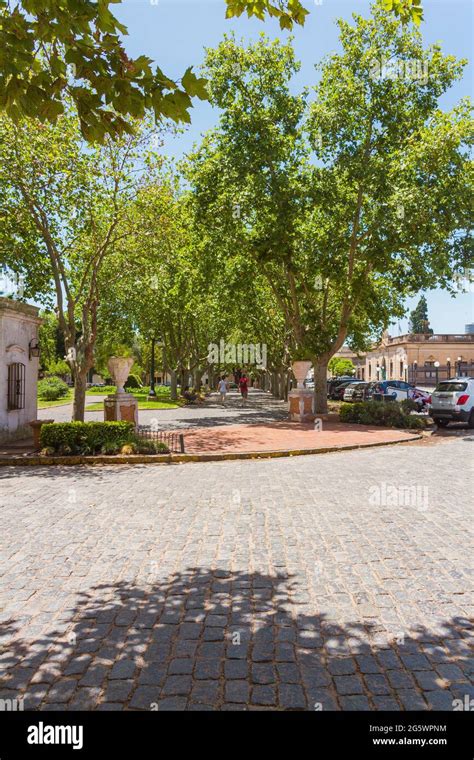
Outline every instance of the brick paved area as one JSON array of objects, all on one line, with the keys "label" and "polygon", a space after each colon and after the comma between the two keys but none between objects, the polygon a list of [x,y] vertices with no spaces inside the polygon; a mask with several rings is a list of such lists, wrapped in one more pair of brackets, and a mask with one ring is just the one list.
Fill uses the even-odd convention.
[{"label": "brick paved area", "polygon": [[409,446],[275,460],[211,463],[163,467],[4,469],[0,472],[0,506],[5,551],[0,566],[3,609],[2,699],[24,697],[25,709],[191,709],[370,710],[431,708],[452,709],[453,698],[473,697],[469,652],[473,553],[470,538],[472,481],[467,465],[473,444],[468,438],[425,448]]}]

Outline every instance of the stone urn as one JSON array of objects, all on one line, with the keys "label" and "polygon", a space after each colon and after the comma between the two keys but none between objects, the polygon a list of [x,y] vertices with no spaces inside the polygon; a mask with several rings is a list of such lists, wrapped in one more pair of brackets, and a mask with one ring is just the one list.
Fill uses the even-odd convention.
[{"label": "stone urn", "polygon": [[125,393],[124,386],[127,380],[134,361],[133,357],[120,357],[112,356],[108,361],[108,368],[116,386],[116,393]]},{"label": "stone urn", "polygon": [[294,375],[297,381],[297,388],[292,389],[288,395],[289,419],[296,422],[308,422],[314,419],[314,396],[313,391],[304,387],[304,381],[312,365],[311,361],[294,361],[291,366]]},{"label": "stone urn", "polygon": [[291,367],[294,375],[297,381],[297,389],[304,389],[304,381],[312,365],[312,361],[293,361]]},{"label": "stone urn", "polygon": [[105,421],[128,421],[133,423],[136,428],[138,424],[138,403],[136,399],[132,394],[125,392],[124,386],[127,380],[134,360],[130,357],[118,357],[114,356],[109,359],[107,366],[116,387],[116,392],[106,397],[104,401],[104,417]]}]

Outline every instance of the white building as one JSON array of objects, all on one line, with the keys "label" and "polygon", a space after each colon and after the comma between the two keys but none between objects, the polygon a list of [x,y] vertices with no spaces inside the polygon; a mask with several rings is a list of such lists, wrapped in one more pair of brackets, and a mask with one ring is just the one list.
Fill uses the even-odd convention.
[{"label": "white building", "polygon": [[38,330],[42,321],[39,317],[39,308],[6,298],[0,298],[0,441],[30,436],[32,431],[28,424],[37,418],[37,384],[39,360],[38,337]]}]

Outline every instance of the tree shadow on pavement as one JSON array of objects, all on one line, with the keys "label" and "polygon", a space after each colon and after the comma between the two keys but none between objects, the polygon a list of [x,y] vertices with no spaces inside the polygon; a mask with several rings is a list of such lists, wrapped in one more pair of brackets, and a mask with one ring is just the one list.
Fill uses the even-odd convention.
[{"label": "tree shadow on pavement", "polygon": [[[24,698],[25,710],[246,710],[374,710],[453,709],[453,700],[474,696],[471,679],[473,668],[469,656],[469,641],[473,628],[466,618],[456,617],[433,625],[432,629],[412,625],[409,630],[390,630],[358,616],[348,594],[340,594],[340,608],[315,614],[316,603],[309,587],[304,587],[285,574],[269,575],[193,567],[160,580],[160,567],[152,562],[143,583],[102,584],[83,592],[73,606],[53,603],[47,612],[40,606],[37,618],[25,613],[25,619],[6,620],[2,628],[2,700]],[[43,628],[35,635],[35,624]]]}]

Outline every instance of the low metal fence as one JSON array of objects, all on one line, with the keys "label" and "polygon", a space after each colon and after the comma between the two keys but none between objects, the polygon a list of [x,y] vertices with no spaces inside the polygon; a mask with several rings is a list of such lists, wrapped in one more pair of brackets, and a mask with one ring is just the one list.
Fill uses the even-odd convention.
[{"label": "low metal fence", "polygon": [[184,454],[185,452],[184,435],[181,433],[161,431],[156,430],[150,426],[138,426],[137,430],[137,434],[142,438],[150,440],[159,441],[165,444],[171,453],[179,453]]}]

